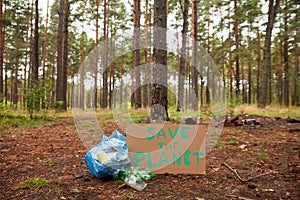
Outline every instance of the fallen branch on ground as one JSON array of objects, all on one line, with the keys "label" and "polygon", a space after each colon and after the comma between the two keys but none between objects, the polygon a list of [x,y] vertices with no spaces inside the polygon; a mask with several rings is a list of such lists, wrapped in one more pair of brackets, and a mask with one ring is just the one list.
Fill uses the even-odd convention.
[{"label": "fallen branch on ground", "polygon": [[230,171],[234,172],[234,173],[241,182],[247,182],[259,177],[273,173],[277,173],[274,171],[272,171],[257,175],[258,176],[249,177],[251,178],[245,179],[241,178],[241,177],[238,172],[237,169],[235,169],[231,167],[226,163],[223,163],[223,165],[225,165]]}]

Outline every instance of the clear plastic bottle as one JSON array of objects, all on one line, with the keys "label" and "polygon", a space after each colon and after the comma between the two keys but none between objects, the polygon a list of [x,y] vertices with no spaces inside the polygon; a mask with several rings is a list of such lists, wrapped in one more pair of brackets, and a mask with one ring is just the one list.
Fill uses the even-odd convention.
[{"label": "clear plastic bottle", "polygon": [[119,171],[117,179],[124,181],[126,184],[135,189],[140,191],[144,189],[147,185],[144,181],[150,179],[154,177],[154,173],[153,173],[149,170],[145,168],[136,167],[132,167],[124,170]]}]

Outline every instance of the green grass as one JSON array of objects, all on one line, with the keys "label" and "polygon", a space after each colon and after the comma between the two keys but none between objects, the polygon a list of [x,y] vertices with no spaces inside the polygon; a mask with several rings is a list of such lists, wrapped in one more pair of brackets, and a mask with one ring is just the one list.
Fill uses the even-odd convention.
[{"label": "green grass", "polygon": [[217,148],[225,148],[225,143],[223,142],[218,141],[215,145]]},{"label": "green grass", "polygon": [[229,108],[227,108],[227,113],[232,112],[236,115],[241,114],[253,114],[270,117],[278,117],[285,118],[289,117],[294,118],[300,118],[300,107],[291,107],[293,106],[287,107],[281,107],[278,105],[274,105],[268,106],[264,109],[257,108],[257,105],[238,105],[240,106],[236,106]]},{"label": "green grass", "polygon": [[126,195],[127,199],[132,200],[133,199],[137,199],[137,194],[134,192],[128,192]]},{"label": "green grass", "polygon": [[49,184],[47,180],[41,178],[37,178],[33,177],[33,178],[28,179],[18,184],[17,187],[19,189],[23,189],[21,190],[27,189],[31,190],[36,189],[38,189],[48,186]]},{"label": "green grass", "polygon": [[44,159],[44,163],[49,165],[52,164],[52,160],[53,159],[49,158],[45,160]]},{"label": "green grass", "polygon": [[270,157],[266,154],[262,152],[258,152],[260,153],[257,153],[257,158],[260,160],[265,161],[269,161],[270,159]]},{"label": "green grass", "polygon": [[233,145],[237,145],[237,140],[230,140],[228,143],[228,144]]},{"label": "green grass", "polygon": [[18,113],[1,113],[0,116],[0,128],[6,129],[13,128],[22,128],[24,129],[38,127],[47,122],[50,122],[54,120],[48,117],[37,117],[34,119],[30,119],[30,118],[23,115],[19,115]]}]

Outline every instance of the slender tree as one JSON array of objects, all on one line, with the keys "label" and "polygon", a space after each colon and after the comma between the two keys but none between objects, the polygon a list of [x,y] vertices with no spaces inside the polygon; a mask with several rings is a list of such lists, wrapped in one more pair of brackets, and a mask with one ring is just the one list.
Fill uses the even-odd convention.
[{"label": "slender tree", "polygon": [[[102,63],[103,69],[106,68],[107,64],[107,53],[108,55],[107,48],[108,50],[108,45],[107,41],[105,41],[107,38],[107,0],[104,0],[103,5],[104,14],[103,25],[103,38],[105,46],[104,48],[105,48],[102,54]],[[108,96],[108,82],[107,84],[108,78],[108,70],[104,70],[103,73],[103,77],[102,79],[103,83],[103,87],[101,103],[101,108],[107,108],[108,104],[108,100],[107,102]]]},{"label": "slender tree", "polygon": [[43,54],[42,61],[43,59],[43,64],[42,68],[43,72],[42,77],[42,87],[43,91],[42,102],[42,108],[45,108],[45,97],[46,93],[45,89],[46,69],[46,59],[47,51],[48,35],[48,26],[49,10],[49,0],[47,0],[46,22],[46,24],[44,36]]},{"label": "slender tree", "polygon": [[63,59],[63,52],[64,32],[64,8],[65,0],[60,0],[59,3],[59,8],[58,13],[59,17],[58,26],[58,30],[57,49],[57,70],[56,89],[56,102],[62,102],[62,105],[62,106],[56,108],[64,110],[63,109],[64,106],[65,108],[66,102],[63,102],[64,101],[63,88],[63,83],[64,71],[63,66],[64,68]]},{"label": "slender tree", "polygon": [[265,37],[265,41],[264,46],[263,53],[262,72],[260,80],[259,89],[258,107],[262,108],[266,107],[267,101],[268,82],[270,73],[269,73],[271,66],[271,41],[272,31],[276,15],[280,2],[280,0],[276,0],[275,5],[274,4],[274,0],[269,0],[268,20],[267,25]]},{"label": "slender tree", "polygon": [[289,95],[290,91],[289,87],[289,78],[290,80],[289,73],[289,57],[288,46],[289,48],[288,39],[289,39],[288,34],[288,13],[288,4],[287,0],[285,0],[285,4],[284,21],[284,36],[283,45],[283,49],[284,75],[284,80],[283,84],[284,88],[283,93],[284,104],[285,106],[289,106]]},{"label": "slender tree", "polygon": [[3,75],[4,53],[4,34],[3,29],[4,25],[3,6],[3,2],[4,1],[0,0],[0,102],[4,101],[3,100]]},{"label": "slender tree", "polygon": [[[192,64],[191,68],[192,74],[192,86],[193,92],[195,95],[195,100],[193,97],[192,102],[192,106],[193,110],[198,110],[198,79],[199,73],[197,69],[198,67],[198,59],[197,54],[198,50],[197,45],[198,38],[197,40],[198,30],[198,24],[197,26],[198,17],[197,6],[198,0],[192,0],[192,41],[193,39],[192,48]],[[208,12],[209,14],[209,9]]]},{"label": "slender tree", "polygon": [[134,63],[135,69],[134,67],[135,77],[135,86],[134,105],[135,108],[141,108],[142,104],[141,106],[141,82],[140,76],[141,78],[141,72],[139,67],[136,67],[140,65],[140,18],[141,14],[140,5],[140,0],[134,0],[134,7],[133,11],[134,15],[134,29],[135,27],[134,34],[134,48],[135,46],[134,55]]},{"label": "slender tree", "polygon": [[153,81],[152,88],[152,97],[150,117],[151,120],[160,120],[167,121],[169,120],[168,113],[168,101],[167,94],[168,90],[167,85],[167,48],[166,39],[167,17],[167,4],[166,0],[154,0],[154,19],[153,42],[153,63],[154,61],[152,77]]},{"label": "slender tree", "polygon": [[235,60],[236,68],[235,72],[236,90],[236,97],[238,100],[240,93],[240,71],[239,50],[239,25],[238,14],[239,16],[238,9],[238,0],[234,0],[234,16],[235,14],[234,26],[235,44]]},{"label": "slender tree", "polygon": [[184,107],[183,102],[184,98],[184,84],[185,68],[186,50],[186,43],[188,27],[188,6],[189,8],[188,0],[184,0],[184,4],[182,9],[182,4],[181,6],[183,13],[183,17],[182,36],[182,44],[180,58],[179,70],[178,87],[178,94],[177,111],[181,111]]}]

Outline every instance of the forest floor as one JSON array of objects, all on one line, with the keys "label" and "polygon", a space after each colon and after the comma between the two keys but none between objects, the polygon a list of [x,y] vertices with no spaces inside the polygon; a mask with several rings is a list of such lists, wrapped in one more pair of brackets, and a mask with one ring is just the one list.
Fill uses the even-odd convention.
[{"label": "forest floor", "polygon": [[[286,119],[272,118],[253,115],[247,117],[258,119],[261,126],[244,125],[239,127],[231,126],[225,127],[219,141],[213,150],[207,157],[206,175],[173,175],[169,174],[157,175],[151,180],[146,181],[149,185],[142,191],[137,191],[129,187],[124,186],[122,182],[113,180],[100,180],[94,177],[88,170],[84,162],[84,157],[87,151],[81,141],[75,128],[73,119],[69,117],[61,118],[34,128],[28,128],[24,129],[17,126],[11,126],[9,131],[0,128],[0,132],[6,132],[0,136],[0,199],[62,199],[184,199],[193,199],[197,200],[208,199],[299,199],[300,195],[300,123],[288,123]],[[118,126],[109,120],[104,128],[106,134],[113,132]],[[224,163],[236,170],[243,180],[263,174],[251,180],[243,182],[239,180],[235,173],[225,166]],[[84,174],[83,178],[74,178],[79,174]]]}]

